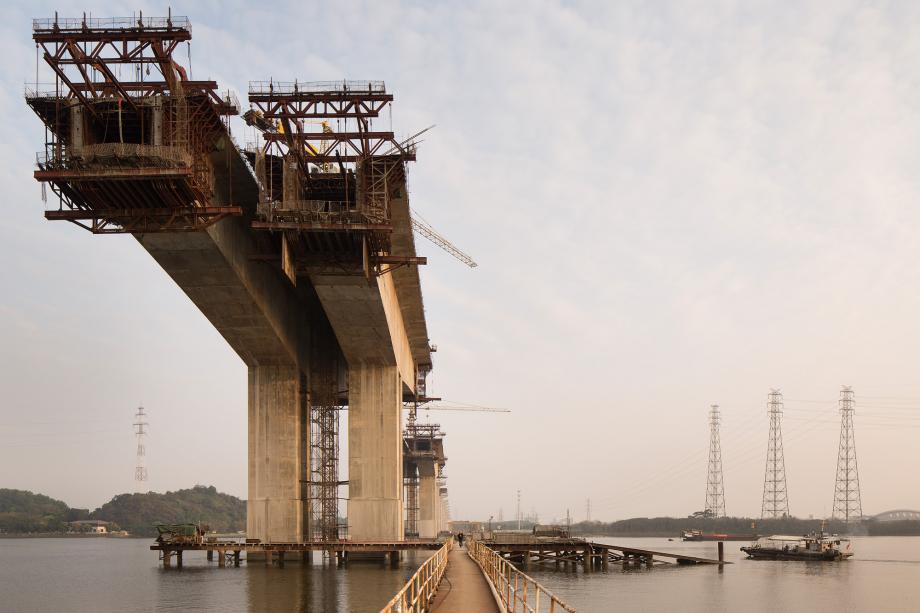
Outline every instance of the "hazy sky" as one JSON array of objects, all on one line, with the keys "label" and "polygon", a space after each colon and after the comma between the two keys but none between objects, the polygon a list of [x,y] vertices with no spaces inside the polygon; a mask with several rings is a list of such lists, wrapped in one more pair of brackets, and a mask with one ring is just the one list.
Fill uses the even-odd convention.
[{"label": "hazy sky", "polygon": [[[836,401],[841,384],[852,385],[857,397],[857,449],[865,512],[920,507],[920,355],[920,5],[913,3],[638,2],[374,3],[187,3],[172,10],[193,20],[192,74],[245,94],[248,80],[384,79],[396,97],[392,120],[399,135],[432,125],[410,174],[411,203],[425,218],[481,264],[472,271],[420,239],[424,296],[432,342],[439,346],[429,392],[456,401],[511,408],[512,414],[432,413],[447,433],[448,483],[453,517],[512,517],[518,488],[526,513],[583,519],[588,496],[596,519],[690,513],[704,506],[709,404],[720,403],[727,513],[759,515],[767,436],[766,395],[775,386],[787,397],[784,431],[791,511],[802,516],[831,512],[838,439]],[[43,221],[40,186],[30,177],[44,132],[24,103],[21,86],[36,77],[30,17],[81,15],[166,14],[165,4],[113,2],[99,5],[62,1],[6,6],[0,30],[2,57],[0,180],[5,189],[0,247],[0,487],[32,489],[89,508],[133,487],[132,413],[142,401],[150,414],[148,457],[151,489],[163,491],[203,483],[246,497],[246,381],[244,365],[191,302],[130,236],[94,236],[70,224]]]}]

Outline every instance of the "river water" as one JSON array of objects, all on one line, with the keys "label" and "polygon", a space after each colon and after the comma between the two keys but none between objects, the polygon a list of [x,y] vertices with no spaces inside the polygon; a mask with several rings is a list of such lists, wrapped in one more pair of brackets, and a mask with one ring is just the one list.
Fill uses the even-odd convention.
[{"label": "river water", "polygon": [[[92,539],[0,539],[0,612],[60,611],[75,612],[216,611],[273,612],[378,611],[411,575],[428,552],[413,553],[395,569],[376,563],[352,563],[346,568],[315,563],[307,568],[290,562],[284,569],[257,564],[223,568],[206,561],[203,553],[187,554],[183,570],[160,568],[148,540],[96,538]],[[559,571],[532,566],[528,573],[581,612],[630,611],[802,613],[920,613],[920,537],[900,538],[854,538],[855,559],[836,563],[770,562],[745,560],[738,547],[744,543],[726,543],[726,558],[734,563],[721,572],[715,567],[656,567],[650,570],[626,570],[614,565],[606,572]],[[716,556],[716,543],[686,543],[664,539],[598,538],[594,541],[708,557]]]},{"label": "river water", "polygon": [[[678,611],[682,613],[798,613],[920,613],[920,537],[857,537],[852,539],[855,557],[841,562],[781,562],[748,560],[739,549],[746,542],[725,542],[725,559],[732,562],[721,572],[714,566],[658,566],[645,570],[612,565],[608,571],[586,575],[582,572],[542,570],[534,564],[528,573],[568,604],[583,612],[628,611]],[[591,541],[711,558],[717,558],[717,543],[669,541],[665,538],[615,538],[597,537]]]}]

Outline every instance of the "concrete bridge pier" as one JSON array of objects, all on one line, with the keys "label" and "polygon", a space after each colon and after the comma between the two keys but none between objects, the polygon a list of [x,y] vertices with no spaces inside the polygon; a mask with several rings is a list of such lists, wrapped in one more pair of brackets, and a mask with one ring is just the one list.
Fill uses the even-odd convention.
[{"label": "concrete bridge pier", "polygon": [[349,493],[348,508],[349,538],[356,540],[404,540],[402,453],[402,383],[398,368],[394,365],[357,364],[349,367],[348,381],[349,397],[348,431],[349,435]]},{"label": "concrete bridge pier", "polygon": [[249,416],[248,467],[247,534],[264,542],[298,542],[303,540],[306,497],[300,482],[304,454],[303,433],[306,414],[305,400],[305,379],[296,366],[249,366]]},{"label": "concrete bridge pier", "polygon": [[418,522],[419,538],[428,539],[436,538],[438,534],[441,501],[437,476],[437,464],[432,460],[427,461],[420,461],[418,465],[419,473],[419,505]]}]

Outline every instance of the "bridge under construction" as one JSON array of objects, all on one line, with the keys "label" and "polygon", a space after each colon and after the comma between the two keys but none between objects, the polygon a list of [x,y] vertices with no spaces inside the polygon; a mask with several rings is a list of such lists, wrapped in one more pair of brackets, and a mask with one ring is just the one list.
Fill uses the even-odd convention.
[{"label": "bridge under construction", "polygon": [[[131,234],[201,311],[248,367],[248,482],[246,538],[231,542],[157,542],[164,566],[180,565],[185,551],[219,552],[219,566],[239,565],[241,553],[280,566],[319,550],[342,561],[351,555],[388,556],[393,564],[406,549],[436,550],[385,610],[427,610],[450,560],[455,559],[457,593],[462,595],[473,560],[481,572],[477,590],[489,589],[505,609],[532,595],[559,610],[572,610],[507,561],[582,565],[586,572],[619,561],[646,561],[665,554],[573,541],[472,542],[468,558],[451,554],[452,540],[446,537],[448,515],[444,434],[438,424],[418,423],[417,409],[432,400],[425,394],[432,358],[418,268],[427,261],[416,253],[415,231],[471,267],[474,261],[410,212],[406,165],[416,160],[419,134],[401,140],[378,124],[395,99],[382,81],[250,81],[245,112],[233,92],[210,80],[195,80],[177,58],[176,49],[192,40],[192,24],[184,17],[75,18],[34,19],[32,36],[52,80],[26,87],[26,102],[44,124],[44,144],[33,175],[42,185],[47,219],[70,222],[94,234]],[[242,148],[232,136],[231,123],[241,121],[259,133],[258,142]],[[340,479],[340,416],[347,409],[347,482]],[[347,500],[344,521],[339,511],[342,498]]]},{"label": "bridge under construction", "polygon": [[[340,540],[398,542],[407,536],[434,538],[446,524],[443,445],[437,429],[422,436],[413,429],[403,432],[403,410],[425,402],[424,390],[432,359],[418,270],[427,260],[417,255],[413,227],[469,264],[475,263],[410,214],[406,164],[416,159],[416,139],[397,140],[393,132],[373,126],[394,99],[382,81],[309,82],[264,80],[250,82],[245,113],[234,94],[212,81],[193,80],[175,52],[193,36],[187,17],[165,17],[34,19],[32,36],[54,81],[27,86],[26,102],[45,125],[44,149],[38,154],[34,177],[52,192],[46,219],[69,221],[95,234],[130,233],[188,296],[248,366],[248,471],[247,536],[261,543],[335,542]],[[348,409],[347,522],[340,522],[339,416]],[[239,116],[260,135],[260,141],[242,149],[231,135],[231,117]]]}]

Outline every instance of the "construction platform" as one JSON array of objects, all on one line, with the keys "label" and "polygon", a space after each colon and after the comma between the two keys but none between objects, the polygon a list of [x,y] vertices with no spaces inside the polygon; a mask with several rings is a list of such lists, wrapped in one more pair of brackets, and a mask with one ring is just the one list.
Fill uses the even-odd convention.
[{"label": "construction platform", "polygon": [[[534,539],[516,539],[504,541],[484,539],[482,543],[503,557],[526,569],[533,563],[553,563],[557,568],[580,564],[587,573],[597,568],[607,569],[611,563],[631,564],[651,566],[657,563],[686,565],[705,564],[718,565],[731,564],[723,559],[713,559],[691,556],[681,553],[663,552],[588,541],[583,539],[569,538],[538,538]],[[724,551],[720,543],[719,552]]]},{"label": "construction platform", "polygon": [[415,540],[411,541],[321,541],[294,543],[260,543],[236,541],[222,541],[193,543],[157,542],[150,546],[150,550],[159,552],[164,568],[171,568],[173,556],[177,567],[181,568],[183,564],[183,553],[189,551],[206,551],[210,562],[217,551],[219,565],[223,566],[229,562],[236,566],[240,565],[241,553],[245,553],[249,556],[256,555],[270,565],[275,562],[280,566],[284,565],[285,559],[296,559],[286,554],[300,553],[302,558],[306,558],[308,553],[316,551],[328,552],[330,556],[334,554],[340,563],[346,562],[350,554],[365,558],[372,557],[381,559],[387,557],[392,565],[398,563],[400,551],[427,550],[439,550],[445,543],[434,540]]}]

